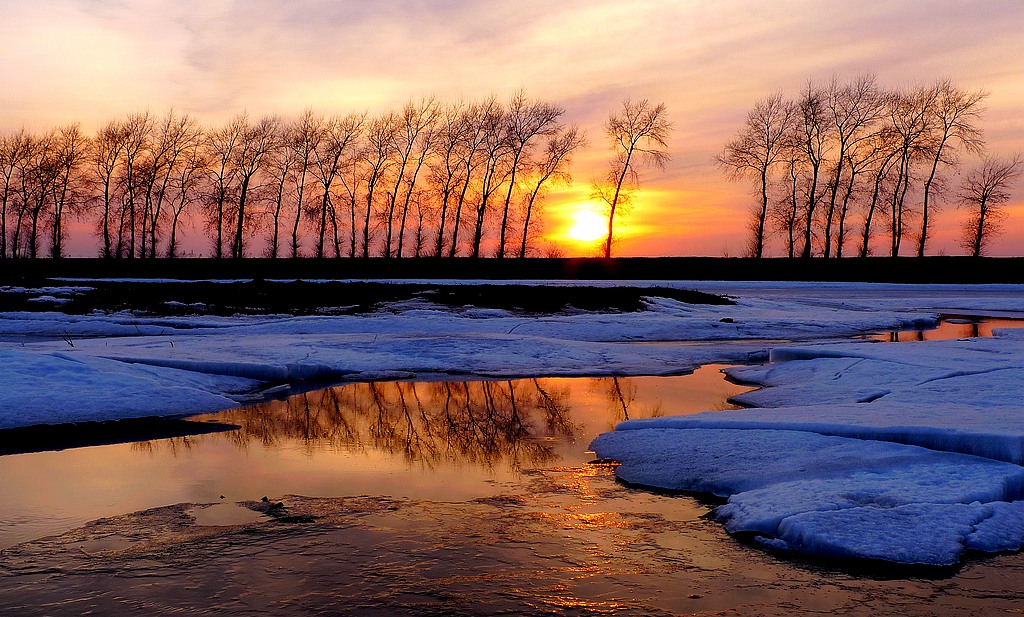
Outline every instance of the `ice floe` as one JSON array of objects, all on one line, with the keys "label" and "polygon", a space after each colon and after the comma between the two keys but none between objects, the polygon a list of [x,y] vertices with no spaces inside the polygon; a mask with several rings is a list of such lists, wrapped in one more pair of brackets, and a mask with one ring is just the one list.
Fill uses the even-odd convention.
[{"label": "ice floe", "polygon": [[617,473],[626,482],[663,489],[706,492],[729,498],[715,513],[731,533],[754,533],[765,546],[827,557],[879,559],[898,563],[946,566],[957,563],[966,550],[992,552],[1019,550],[1024,546],[1024,386],[1024,330],[1005,329],[990,338],[890,344],[859,342],[781,346],[770,351],[771,364],[729,369],[731,377],[765,386],[734,398],[756,408],[627,421],[593,442],[596,454],[623,462]]}]

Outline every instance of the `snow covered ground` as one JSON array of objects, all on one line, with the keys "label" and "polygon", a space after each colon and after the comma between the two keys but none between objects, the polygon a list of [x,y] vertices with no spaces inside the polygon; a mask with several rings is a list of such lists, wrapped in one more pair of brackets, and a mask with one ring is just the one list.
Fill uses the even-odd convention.
[{"label": "snow covered ground", "polygon": [[495,376],[680,374],[706,363],[739,363],[771,357],[771,365],[734,368],[732,376],[768,386],[741,399],[763,408],[625,423],[593,444],[599,456],[620,459],[619,476],[630,482],[661,488],[710,492],[730,499],[717,513],[730,531],[755,533],[766,546],[827,556],[866,557],[905,563],[952,564],[967,550],[1017,550],[1024,541],[1024,409],[1024,335],[1007,331],[996,338],[892,345],[847,340],[855,334],[933,322],[939,314],[1024,316],[1024,287],[773,283],[672,282],[662,284],[732,296],[734,306],[691,305],[658,297],[637,313],[572,313],[533,317],[489,309],[445,308],[421,302],[400,302],[371,315],[340,316],[139,317],[127,314],[0,313],[0,428],[75,421],[203,413],[243,404],[282,384],[460,375]]},{"label": "snow covered ground", "polygon": [[[763,385],[762,389],[739,395],[735,400],[757,408],[624,422],[591,444],[597,455],[622,461],[617,473],[623,481],[657,488],[711,493],[729,500],[714,513],[730,532],[751,534],[767,547],[826,557],[869,558],[906,564],[953,565],[969,550],[995,552],[1024,548],[1024,360],[1024,330],[1004,329],[991,338],[889,344],[853,341],[774,346],[767,365],[739,367],[727,371],[733,378]],[[950,301],[951,312],[974,314],[990,311],[1016,314],[1024,303],[1024,295],[1015,290],[1016,297],[996,298],[979,293],[975,303],[965,296]],[[882,306],[895,307],[895,297]]]},{"label": "snow covered ground", "polygon": [[[651,375],[684,373],[708,362],[741,362],[768,355],[764,339],[819,339],[931,321],[939,310],[901,298],[879,308],[874,298],[859,304],[844,290],[804,298],[760,297],[756,291],[740,286],[735,306],[692,305],[662,298],[652,300],[647,311],[628,313],[575,313],[544,316],[522,316],[498,310],[442,307],[418,301],[392,304],[377,313],[352,316],[139,317],[126,313],[72,316],[56,312],[0,313],[0,427],[146,416],[205,413],[248,402],[264,388],[303,381],[333,382],[437,375],[516,376],[561,375]],[[682,345],[648,345],[655,341],[688,341]],[[683,288],[702,288],[702,283],[672,283]]]}]

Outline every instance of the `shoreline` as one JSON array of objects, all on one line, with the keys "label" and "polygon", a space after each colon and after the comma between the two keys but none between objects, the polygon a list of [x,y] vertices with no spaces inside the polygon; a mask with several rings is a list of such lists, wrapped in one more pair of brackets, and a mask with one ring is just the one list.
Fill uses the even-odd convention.
[{"label": "shoreline", "polygon": [[55,278],[108,278],[200,280],[251,279],[373,279],[396,280],[422,279],[539,280],[600,280],[667,281],[686,280],[709,281],[811,281],[946,284],[1024,283],[1024,257],[990,257],[932,256],[924,257],[811,258],[657,257],[575,258],[440,258],[255,258],[233,259],[196,258],[120,259],[81,258],[0,260],[0,284],[32,283]]}]

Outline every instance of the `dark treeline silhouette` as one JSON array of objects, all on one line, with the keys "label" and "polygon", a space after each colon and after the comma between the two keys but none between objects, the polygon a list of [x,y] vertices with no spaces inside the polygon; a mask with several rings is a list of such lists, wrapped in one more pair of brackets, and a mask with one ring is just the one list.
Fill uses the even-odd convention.
[{"label": "dark treeline silhouette", "polygon": [[[739,133],[717,157],[717,161],[732,179],[753,179],[758,202],[753,211],[748,255],[761,258],[770,233],[781,234],[788,257],[871,255],[875,243],[885,243],[884,254],[898,257],[906,239],[914,239],[913,254],[923,257],[933,228],[938,196],[953,194],[948,179],[960,169],[963,154],[983,154],[984,145],[979,122],[986,92],[967,92],[947,80],[926,86],[891,90],[882,89],[871,74],[844,83],[834,78],[826,84],[809,82],[796,99],[785,99],[782,93],[774,93],[756,103]],[[994,174],[993,163],[984,163],[983,169],[970,176],[961,191],[962,199],[972,213],[964,224],[968,251],[980,255],[985,243],[974,241],[979,235],[986,240],[997,232],[996,216],[988,219],[982,186],[1000,179],[997,194],[1002,197],[1017,165],[1005,163],[1011,173]],[[987,202],[998,209],[1001,200]]]},{"label": "dark treeline silhouette", "polygon": [[367,114],[327,115],[308,110],[297,118],[236,116],[222,125],[203,127],[187,113],[172,110],[161,116],[143,111],[106,123],[91,138],[75,123],[39,134],[24,130],[0,135],[0,257],[64,256],[68,214],[92,224],[98,241],[98,255],[107,258],[149,258],[181,255],[179,232],[186,222],[203,226],[214,257],[331,257],[484,256],[526,256],[539,250],[534,241],[540,232],[539,213],[542,195],[554,184],[570,182],[571,157],[586,141],[580,128],[562,123],[563,107],[532,99],[520,90],[504,103],[493,97],[474,102],[447,102],[427,97],[373,117]]}]

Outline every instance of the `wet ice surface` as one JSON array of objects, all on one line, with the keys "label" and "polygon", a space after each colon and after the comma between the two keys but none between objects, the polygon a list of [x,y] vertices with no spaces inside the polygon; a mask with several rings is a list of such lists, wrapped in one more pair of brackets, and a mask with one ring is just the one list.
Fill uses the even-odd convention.
[{"label": "wet ice surface", "polygon": [[504,485],[497,496],[457,503],[367,496],[327,499],[281,496],[279,503],[247,502],[241,506],[268,513],[260,521],[232,527],[199,525],[188,513],[194,506],[184,504],[104,519],[68,533],[5,550],[0,566],[0,613],[24,615],[97,613],[127,615],[204,614],[215,611],[227,615],[372,614],[588,615],[613,614],[791,615],[817,613],[852,615],[966,615],[1009,613],[1020,607],[1024,562],[1019,555],[994,558],[952,578],[876,578],[782,561],[760,550],[729,539],[718,524],[699,517],[707,508],[689,498],[664,496],[631,490],[615,483],[608,468],[550,468],[519,485]]}]

